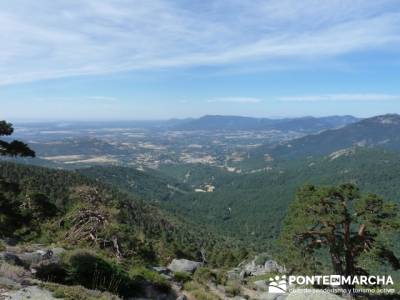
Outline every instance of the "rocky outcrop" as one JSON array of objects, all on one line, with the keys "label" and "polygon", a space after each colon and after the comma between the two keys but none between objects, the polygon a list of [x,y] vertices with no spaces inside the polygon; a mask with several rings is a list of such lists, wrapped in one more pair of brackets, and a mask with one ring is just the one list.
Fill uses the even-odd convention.
[{"label": "rocky outcrop", "polygon": [[61,262],[61,255],[66,251],[62,248],[46,248],[44,249],[40,249],[28,252],[21,252],[14,249],[3,251],[5,252],[0,252],[0,262],[5,262],[12,265],[21,266],[29,269],[34,272],[35,268],[44,264],[56,264]]},{"label": "rocky outcrop", "polygon": [[175,273],[179,272],[194,273],[196,269],[202,266],[204,264],[200,262],[191,261],[186,259],[173,259],[173,261],[168,265],[168,269]]},{"label": "rocky outcrop", "polygon": [[237,267],[232,269],[227,272],[227,276],[229,280],[242,280],[249,276],[256,276],[263,275],[271,273],[280,273],[282,274],[286,272],[285,268],[277,263],[276,261],[269,259],[264,255],[260,255],[255,257],[254,259],[249,262],[243,262]]},{"label": "rocky outcrop", "polygon": [[261,263],[257,262],[259,258],[257,257],[250,262],[251,263],[245,264],[242,268],[242,272],[243,270],[245,276],[255,276],[264,275],[270,273],[285,273],[285,270],[286,271],[284,267],[279,265],[276,261],[272,260],[266,260],[265,262]]},{"label": "rocky outcrop", "polygon": [[265,280],[258,280],[253,282],[254,285],[258,291],[268,291],[268,285]]},{"label": "rocky outcrop", "polygon": [[30,286],[18,290],[14,290],[1,293],[0,292],[0,297],[4,297],[4,299],[15,300],[24,300],[28,299],[33,300],[55,300],[58,298],[53,297],[52,293],[49,291],[41,288],[37,286]]}]

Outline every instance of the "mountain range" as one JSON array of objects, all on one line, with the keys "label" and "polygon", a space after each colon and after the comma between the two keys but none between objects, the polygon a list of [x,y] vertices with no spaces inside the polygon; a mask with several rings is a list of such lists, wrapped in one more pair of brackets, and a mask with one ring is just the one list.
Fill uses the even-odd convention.
[{"label": "mountain range", "polygon": [[255,130],[272,130],[289,131],[312,132],[316,132],[329,129],[341,127],[358,121],[359,119],[352,116],[332,116],[316,118],[316,117],[289,118],[279,119],[259,118],[235,116],[207,115],[200,118],[187,121],[172,127],[174,130],[242,130],[246,131]]},{"label": "mountain range", "polygon": [[316,156],[327,155],[339,150],[354,147],[378,147],[387,149],[400,150],[400,115],[394,114],[389,114],[365,119],[359,121],[337,129],[326,130],[317,134],[309,135],[296,139],[288,141],[280,145],[271,147],[270,145],[262,146],[254,150],[253,155],[261,157],[266,156],[273,159],[277,158],[281,159],[298,158],[312,156]]}]

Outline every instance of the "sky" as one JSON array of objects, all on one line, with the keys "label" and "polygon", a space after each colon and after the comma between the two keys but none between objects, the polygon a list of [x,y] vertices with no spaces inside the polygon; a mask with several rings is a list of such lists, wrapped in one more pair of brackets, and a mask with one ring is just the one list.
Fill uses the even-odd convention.
[{"label": "sky", "polygon": [[208,114],[241,115],[272,118],[309,116],[352,115],[363,117],[388,113],[400,113],[400,4],[398,0],[274,0],[205,0],[201,1],[185,0],[15,0],[0,2],[0,118],[12,121],[91,120],[128,120],[197,117]]}]

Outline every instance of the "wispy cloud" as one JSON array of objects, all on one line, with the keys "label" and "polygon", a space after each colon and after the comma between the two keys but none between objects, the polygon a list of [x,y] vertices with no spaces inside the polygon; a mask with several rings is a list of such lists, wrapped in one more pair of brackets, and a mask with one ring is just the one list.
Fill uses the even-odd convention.
[{"label": "wispy cloud", "polygon": [[345,101],[343,102],[354,101],[358,102],[371,101],[375,102],[384,101],[400,101],[400,95],[392,94],[382,94],[376,93],[378,94],[332,94],[314,95],[292,96],[279,97],[278,100],[288,102],[313,102],[336,101]]},{"label": "wispy cloud", "polygon": [[251,97],[219,97],[215,98],[209,99],[206,101],[209,103],[228,103],[247,104],[256,104],[262,102],[262,99]]},{"label": "wispy cloud", "polygon": [[367,1],[358,0],[350,1],[333,0],[329,1],[303,0],[265,1],[261,0],[247,1],[207,0],[193,6],[193,2],[179,2],[156,0],[141,1],[117,0],[54,1],[50,0],[18,0],[0,2],[0,38],[2,42],[0,49],[0,85],[70,76],[107,74],[112,72],[198,66],[233,65],[256,61],[265,63],[284,64],[295,61],[323,59],[365,50],[394,48],[400,44],[400,8],[397,0]]},{"label": "wispy cloud", "polygon": [[93,104],[111,104],[119,102],[118,98],[114,97],[106,96],[55,96],[47,96],[45,97],[35,97],[30,100],[32,101],[50,103],[85,103],[87,102]]}]

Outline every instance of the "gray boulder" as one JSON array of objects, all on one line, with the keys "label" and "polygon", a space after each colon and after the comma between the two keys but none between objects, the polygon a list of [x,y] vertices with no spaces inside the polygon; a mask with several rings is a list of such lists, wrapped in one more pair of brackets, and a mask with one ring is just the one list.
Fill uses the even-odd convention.
[{"label": "gray boulder", "polygon": [[36,251],[34,252],[27,252],[19,254],[18,255],[19,258],[25,265],[30,266],[33,264],[36,264],[42,261],[43,259],[43,255],[46,253],[41,251]]},{"label": "gray boulder", "polygon": [[229,270],[226,274],[229,280],[240,280],[244,278],[241,275],[241,269],[239,268],[236,268]]},{"label": "gray boulder", "polygon": [[0,262],[2,261],[11,265],[20,266],[24,266],[24,262],[19,258],[19,256],[13,253],[6,252],[2,252],[1,254],[0,252]]},{"label": "gray boulder", "polygon": [[168,269],[175,273],[179,272],[194,273],[196,269],[202,266],[203,264],[200,262],[191,261],[186,259],[173,259],[173,261],[168,265]]},{"label": "gray boulder", "polygon": [[252,261],[242,266],[244,276],[253,276],[264,275],[270,273],[285,273],[285,268],[279,265],[276,261],[272,260],[263,260],[256,256]]},{"label": "gray boulder", "polygon": [[17,300],[24,300],[28,299],[33,300],[56,300],[56,298],[52,296],[52,293],[47,290],[41,288],[36,286],[31,286],[22,289],[10,291],[6,292],[1,295],[0,296],[4,296],[6,298],[4,299]]},{"label": "gray boulder", "polygon": [[264,265],[264,269],[266,273],[271,273],[275,272],[280,273],[285,273],[285,271],[286,271],[284,267],[280,266],[277,262],[272,260],[267,260]]},{"label": "gray boulder", "polygon": [[268,291],[268,285],[265,280],[257,280],[259,281],[254,281],[254,283],[253,283],[259,292],[260,291]]}]

